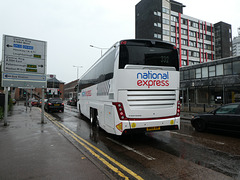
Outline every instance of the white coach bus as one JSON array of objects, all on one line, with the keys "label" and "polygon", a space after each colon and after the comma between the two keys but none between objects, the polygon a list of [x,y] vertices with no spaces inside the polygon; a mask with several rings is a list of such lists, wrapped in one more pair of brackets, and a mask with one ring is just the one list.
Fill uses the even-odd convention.
[{"label": "white coach bus", "polygon": [[174,130],[180,129],[180,113],[179,90],[179,61],[177,48],[174,45],[160,41],[152,40],[123,40],[113,45],[79,80],[78,87],[78,98],[77,107],[80,114],[88,117],[93,125],[99,126],[107,132],[112,134],[121,135],[131,133],[137,133],[151,131]]}]

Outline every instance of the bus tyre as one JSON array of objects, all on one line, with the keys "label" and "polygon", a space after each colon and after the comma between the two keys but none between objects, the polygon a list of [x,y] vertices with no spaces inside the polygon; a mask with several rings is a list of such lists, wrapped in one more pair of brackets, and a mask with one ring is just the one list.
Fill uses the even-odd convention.
[{"label": "bus tyre", "polygon": [[99,128],[99,120],[97,119],[99,119],[97,114],[96,116],[95,122],[95,126],[98,130]]},{"label": "bus tyre", "polygon": [[79,116],[81,119],[82,115],[80,105],[79,106]]},{"label": "bus tyre", "polygon": [[98,129],[99,127],[98,114],[96,109],[91,108],[90,111],[90,118],[91,126],[94,128]]},{"label": "bus tyre", "polygon": [[90,122],[93,127],[93,115],[94,117],[93,113],[93,109],[91,107],[90,112]]}]

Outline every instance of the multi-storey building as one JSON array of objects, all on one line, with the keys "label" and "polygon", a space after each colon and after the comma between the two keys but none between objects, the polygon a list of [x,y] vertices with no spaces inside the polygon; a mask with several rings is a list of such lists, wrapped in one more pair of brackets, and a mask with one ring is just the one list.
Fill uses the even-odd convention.
[{"label": "multi-storey building", "polygon": [[240,56],[240,28],[238,28],[238,36],[233,38],[233,56]]},{"label": "multi-storey building", "polygon": [[232,34],[231,25],[223,22],[221,22],[214,24],[215,40],[215,58],[218,59],[224,58],[232,56]]},{"label": "multi-storey building", "polygon": [[75,98],[77,97],[77,93],[78,79],[75,80],[65,84],[64,87],[64,98],[67,99],[71,98]]},{"label": "multi-storey building", "polygon": [[183,14],[183,7],[185,7],[183,4],[172,0],[142,0],[136,5],[135,10],[136,21],[135,24],[135,33],[136,39],[144,38],[153,39],[158,39],[176,44],[179,50],[180,60],[180,66],[184,66],[196,64],[210,61],[214,60],[218,58],[228,57],[232,55],[231,49],[232,45],[231,39],[232,35],[231,30],[231,25],[221,22],[214,24],[188,16]]}]

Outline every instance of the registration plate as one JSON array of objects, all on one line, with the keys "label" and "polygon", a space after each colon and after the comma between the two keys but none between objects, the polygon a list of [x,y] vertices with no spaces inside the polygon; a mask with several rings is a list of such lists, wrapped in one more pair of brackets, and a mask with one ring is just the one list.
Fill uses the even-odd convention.
[{"label": "registration plate", "polygon": [[54,104],[54,106],[60,106],[60,104]]},{"label": "registration plate", "polygon": [[150,131],[156,131],[161,129],[160,126],[156,126],[158,127],[149,127],[145,130]]}]

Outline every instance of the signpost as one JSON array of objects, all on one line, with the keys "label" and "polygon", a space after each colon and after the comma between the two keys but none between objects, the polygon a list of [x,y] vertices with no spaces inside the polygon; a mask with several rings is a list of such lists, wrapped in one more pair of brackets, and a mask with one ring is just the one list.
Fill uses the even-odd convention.
[{"label": "signpost", "polygon": [[[2,66],[2,87],[5,87],[5,101],[8,101],[7,91],[8,87],[44,88],[47,88],[46,72],[47,42],[19,37],[6,35],[3,35]],[[6,119],[7,117],[7,108],[5,105],[5,116],[4,125],[7,125]],[[42,102],[42,112],[43,114],[43,104]],[[44,103],[44,95],[42,100]]]}]

